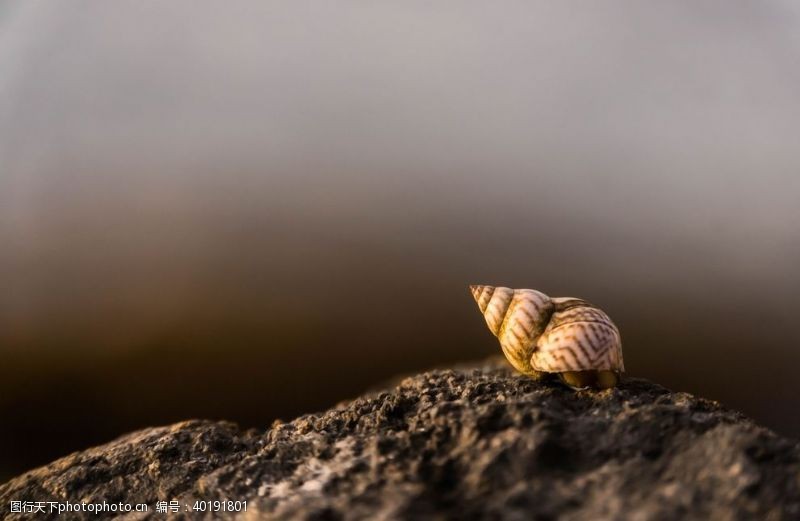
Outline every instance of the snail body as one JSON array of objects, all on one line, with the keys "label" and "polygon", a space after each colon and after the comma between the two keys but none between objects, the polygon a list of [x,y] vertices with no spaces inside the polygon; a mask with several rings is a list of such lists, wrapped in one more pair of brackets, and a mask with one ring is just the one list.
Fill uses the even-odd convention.
[{"label": "snail body", "polygon": [[518,371],[534,378],[540,378],[545,373],[556,373],[568,385],[580,388],[590,386],[602,388],[614,387],[624,369],[619,331],[606,313],[586,301],[576,298],[552,298],[539,291],[528,289],[515,289],[482,285],[472,285],[470,290],[482,313],[491,332],[498,338],[502,350],[509,363]]}]

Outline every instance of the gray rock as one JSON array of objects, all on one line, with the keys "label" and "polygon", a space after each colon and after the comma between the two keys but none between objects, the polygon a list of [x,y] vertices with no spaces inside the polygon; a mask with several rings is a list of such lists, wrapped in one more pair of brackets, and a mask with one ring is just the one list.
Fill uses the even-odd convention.
[{"label": "gray rock", "polygon": [[[122,519],[165,519],[155,511],[157,501],[179,500],[181,512],[170,517],[234,517],[240,519],[366,519],[673,520],[800,520],[800,443],[777,435],[718,403],[671,391],[642,379],[628,378],[617,388],[603,392],[575,391],[554,382],[536,382],[489,363],[478,369],[438,370],[407,378],[391,390],[369,394],[323,413],[306,415],[288,423],[275,422],[270,429],[242,431],[227,422],[189,421],[165,427],[143,429],[99,447],[75,453],[0,485],[0,509],[9,516],[11,501],[27,501],[54,502],[148,504],[149,513],[125,513]],[[229,500],[246,501],[246,512],[185,513],[196,501]],[[65,517],[95,519],[113,516],[85,512]],[[48,515],[10,514],[10,519],[56,517]]]}]

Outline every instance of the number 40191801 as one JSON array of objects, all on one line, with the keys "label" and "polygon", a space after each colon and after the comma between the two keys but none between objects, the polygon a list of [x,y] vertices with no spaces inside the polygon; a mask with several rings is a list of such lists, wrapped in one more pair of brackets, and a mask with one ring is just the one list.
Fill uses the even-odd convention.
[{"label": "number 40191801", "polygon": [[218,512],[222,511],[233,512],[247,511],[247,501],[221,500],[195,501],[192,510],[202,512]]}]

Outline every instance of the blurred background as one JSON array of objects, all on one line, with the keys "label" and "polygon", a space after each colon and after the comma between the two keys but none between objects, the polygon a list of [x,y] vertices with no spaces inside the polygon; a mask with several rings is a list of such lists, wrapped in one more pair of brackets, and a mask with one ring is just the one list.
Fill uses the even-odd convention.
[{"label": "blurred background", "polygon": [[197,417],[232,420],[257,429],[349,398],[394,376],[500,353],[466,287],[474,283],[536,288],[555,296],[580,296],[605,308],[621,329],[628,374],[721,401],[785,435],[799,436],[800,266],[800,9],[792,1],[550,2],[361,2],[59,1],[3,0],[0,11],[0,479],[141,427]]}]

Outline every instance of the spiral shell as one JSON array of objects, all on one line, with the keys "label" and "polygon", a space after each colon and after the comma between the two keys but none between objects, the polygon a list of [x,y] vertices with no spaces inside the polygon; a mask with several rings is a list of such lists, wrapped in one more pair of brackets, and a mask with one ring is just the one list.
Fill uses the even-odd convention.
[{"label": "spiral shell", "polygon": [[[551,298],[537,290],[474,285],[470,289],[491,331],[498,339],[504,354],[513,367],[522,373],[537,377],[542,373],[559,373],[573,380],[584,372],[604,375],[597,381],[610,377],[604,373],[611,373],[613,381],[609,386],[616,384],[616,375],[624,371],[619,330],[602,310],[579,298]],[[585,381],[584,375],[574,381],[581,382]]]}]

